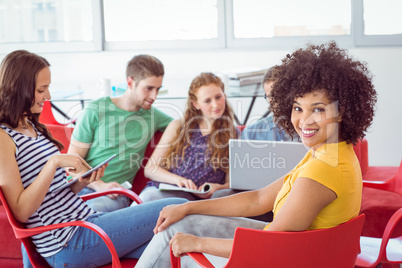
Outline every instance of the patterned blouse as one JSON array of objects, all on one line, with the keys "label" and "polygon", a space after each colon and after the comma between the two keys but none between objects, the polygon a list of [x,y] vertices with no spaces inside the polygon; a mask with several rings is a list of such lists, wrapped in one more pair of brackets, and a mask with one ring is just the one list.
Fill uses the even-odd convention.
[{"label": "patterned blouse", "polygon": [[[192,180],[197,187],[199,187],[205,183],[212,183],[225,184],[225,177],[226,173],[222,170],[218,169],[214,171],[212,164],[209,160],[211,155],[207,149],[207,144],[209,135],[203,136],[198,126],[193,130],[193,134],[190,141],[190,145],[185,149],[185,156],[182,162],[179,162],[178,166],[169,170],[170,172],[188,179]],[[151,181],[147,183],[147,186],[152,186],[159,187],[159,182]]]}]

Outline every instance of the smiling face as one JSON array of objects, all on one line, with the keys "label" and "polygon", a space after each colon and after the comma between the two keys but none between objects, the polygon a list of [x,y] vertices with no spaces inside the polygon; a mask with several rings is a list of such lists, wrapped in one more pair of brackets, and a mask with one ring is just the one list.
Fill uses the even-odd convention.
[{"label": "smiling face", "polygon": [[47,66],[40,71],[39,72],[36,79],[35,96],[35,100],[33,106],[31,107],[31,111],[33,114],[36,113],[41,113],[43,108],[44,101],[46,100],[50,100],[51,98],[49,90],[49,86],[51,82],[51,75],[50,70]]},{"label": "smiling face", "polygon": [[150,76],[144,79],[143,79],[138,82],[135,81],[130,77],[127,78],[128,88],[131,92],[129,94],[130,101],[133,107],[132,108],[133,111],[137,111],[141,109],[147,110],[151,109],[153,102],[156,100],[158,92],[162,85],[163,76]]},{"label": "smiling face", "polygon": [[341,121],[341,117],[338,112],[337,102],[331,102],[327,95],[325,90],[318,90],[306,94],[301,97],[295,99],[293,106],[291,117],[292,124],[300,137],[301,137],[303,144],[316,150],[322,145],[326,143],[336,143],[341,141],[339,135],[339,122]]},{"label": "smiling face", "polygon": [[196,101],[192,101],[192,103],[196,109],[200,110],[204,116],[208,119],[212,121],[222,116],[225,110],[225,96],[221,87],[215,84],[208,84],[210,85],[201,86],[195,94],[197,99]]}]

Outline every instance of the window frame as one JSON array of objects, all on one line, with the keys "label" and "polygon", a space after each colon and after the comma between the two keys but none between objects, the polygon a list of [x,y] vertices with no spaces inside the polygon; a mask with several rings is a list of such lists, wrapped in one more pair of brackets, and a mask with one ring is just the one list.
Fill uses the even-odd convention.
[{"label": "window frame", "polygon": [[137,50],[152,50],[159,49],[163,50],[194,49],[200,50],[223,49],[247,49],[251,48],[270,49],[293,49],[297,47],[303,46],[307,43],[323,43],[333,39],[342,47],[348,48],[361,47],[390,46],[402,46],[402,35],[364,35],[363,0],[350,0],[351,8],[351,33],[347,36],[326,36],[292,37],[254,38],[234,38],[233,7],[233,0],[217,0],[218,16],[218,38],[207,40],[178,40],[156,41],[118,42],[106,42],[105,37],[105,33],[103,7],[103,0],[91,0],[93,9],[93,40],[90,42],[68,42],[18,43],[4,43],[0,44],[0,48],[1,54],[6,54],[17,49],[24,49],[39,53],[82,52],[118,51]]},{"label": "window frame", "polygon": [[356,47],[383,46],[402,46],[402,34],[390,35],[364,35],[364,0],[352,0],[352,11],[353,29],[354,44]]}]

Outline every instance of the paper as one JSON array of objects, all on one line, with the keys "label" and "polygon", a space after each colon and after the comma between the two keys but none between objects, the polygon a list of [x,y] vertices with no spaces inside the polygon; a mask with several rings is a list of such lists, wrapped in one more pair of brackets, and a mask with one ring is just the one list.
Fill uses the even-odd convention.
[{"label": "paper", "polygon": [[160,183],[159,188],[159,190],[172,191],[181,191],[193,193],[202,194],[208,193],[210,191],[211,187],[209,184],[205,184],[202,190],[195,190],[187,188],[181,188],[175,185]]}]

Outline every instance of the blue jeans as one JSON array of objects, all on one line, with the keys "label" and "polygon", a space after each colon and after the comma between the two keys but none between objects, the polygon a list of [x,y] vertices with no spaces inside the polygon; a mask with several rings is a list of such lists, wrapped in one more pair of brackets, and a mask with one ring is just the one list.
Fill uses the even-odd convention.
[{"label": "blue jeans", "polygon": [[[103,196],[86,201],[87,205],[93,209],[94,210],[100,212],[111,212],[120,209],[128,207],[130,204],[130,199],[125,196],[119,195],[116,199],[112,199],[107,196]],[[95,191],[87,187],[84,187],[77,195],[79,196],[95,192]]]},{"label": "blue jeans", "polygon": [[[153,228],[155,227],[159,214],[163,207],[172,204],[181,204],[188,200],[177,198],[170,198],[147,203],[110,212],[97,213],[89,217],[87,221],[95,224],[104,230],[113,242],[117,252],[120,257],[135,258],[139,258],[153,236]],[[83,227],[79,227],[77,231],[61,251],[45,259],[53,267],[97,267],[111,262],[111,255],[106,245],[103,241],[95,232]]]}]

